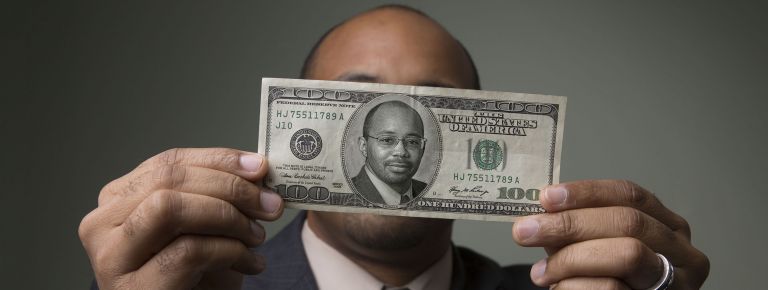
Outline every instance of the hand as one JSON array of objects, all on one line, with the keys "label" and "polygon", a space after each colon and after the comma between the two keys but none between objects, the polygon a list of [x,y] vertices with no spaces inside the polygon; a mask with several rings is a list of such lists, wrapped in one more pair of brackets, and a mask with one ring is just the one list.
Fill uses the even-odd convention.
[{"label": "hand", "polygon": [[267,172],[266,160],[261,155],[229,149],[172,149],[151,158],[126,175],[107,184],[100,192],[97,208],[83,218],[79,228],[79,235],[89,257],[100,289],[189,289],[193,288],[238,289],[242,283],[242,274],[257,274],[264,269],[264,260],[247,249],[261,244],[266,236],[264,230],[255,220],[275,220],[282,214],[283,202],[279,196],[257,185]]},{"label": "hand", "polygon": [[645,289],[652,286],[661,278],[663,270],[662,263],[655,253],[665,255],[675,268],[674,281],[669,289],[699,289],[709,273],[709,260],[704,254],[692,246],[690,228],[685,220],[662,205],[654,195],[632,182],[612,180],[583,181],[554,185],[544,189],[541,198],[541,203],[548,213],[522,218],[513,225],[513,235],[516,242],[524,246],[545,247],[549,257],[535,264],[531,271],[531,278],[536,285],[549,286],[553,289]]}]

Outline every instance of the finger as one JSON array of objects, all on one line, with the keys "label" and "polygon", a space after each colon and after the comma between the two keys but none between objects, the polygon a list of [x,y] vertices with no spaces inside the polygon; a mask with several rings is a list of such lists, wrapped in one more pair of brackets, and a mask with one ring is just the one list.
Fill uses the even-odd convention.
[{"label": "finger", "polygon": [[119,196],[121,190],[113,190],[118,189],[129,188],[135,185],[136,177],[142,175],[159,167],[168,166],[177,166],[200,167],[207,168],[236,175],[253,182],[260,180],[265,176],[268,170],[268,166],[266,166],[266,159],[260,154],[225,148],[179,148],[168,150],[153,157],[145,161],[132,171],[124,176],[115,180],[106,186],[102,191],[99,197],[99,205],[106,203],[115,198],[115,195]]},{"label": "finger", "polygon": [[690,229],[688,224],[683,218],[666,208],[652,193],[632,182],[621,180],[590,180],[565,183],[546,187],[541,196],[541,205],[549,212],[558,212],[573,209],[593,207],[626,206],[637,209],[653,217],[669,227],[674,231],[680,231],[690,240]]},{"label": "finger", "polygon": [[231,173],[252,181],[262,178],[267,172],[266,166],[263,166],[266,159],[261,154],[233,149],[227,148],[174,148],[161,153],[141,163],[136,169],[139,172],[151,170],[153,168],[166,165],[179,165],[199,167],[203,167]]},{"label": "finger", "polygon": [[[78,236],[89,257],[93,257],[92,253],[98,246],[103,245],[104,233],[107,230],[112,228],[110,227],[104,227],[105,219],[101,217],[104,215],[97,208],[86,215],[81,221],[78,228]],[[94,265],[94,260],[90,262]]]},{"label": "finger", "polygon": [[154,192],[160,190],[170,190],[204,195],[220,199],[231,203],[247,216],[253,219],[266,220],[275,220],[282,214],[283,202],[281,197],[273,192],[235,175],[207,168],[166,165],[145,173],[135,178],[133,187],[125,188],[124,198],[104,206],[106,210],[110,211],[116,223],[121,223],[133,210],[140,203]]},{"label": "finger", "polygon": [[577,209],[560,212],[537,215],[523,218],[513,225],[513,236],[516,242],[523,246],[558,248],[574,243],[596,239],[624,237],[631,237],[641,241],[654,250],[661,253],[674,260],[684,260],[694,254],[694,249],[682,236],[677,234],[659,221],[636,209],[627,207],[605,207],[603,208],[591,208]]},{"label": "finger", "polygon": [[630,290],[632,289],[620,280],[614,278],[600,277],[577,277],[573,278],[569,278],[558,282],[550,287],[551,290]]},{"label": "finger", "polygon": [[264,268],[264,259],[248,250],[245,245],[236,240],[226,238],[187,235],[179,237],[175,240],[134,273],[136,281],[145,281],[147,287],[141,289],[192,289],[201,279],[204,273],[221,271],[229,269],[248,275],[260,273]]},{"label": "finger", "polygon": [[150,198],[144,200],[125,221],[122,225],[111,231],[109,240],[111,244],[118,244],[122,246],[104,250],[109,250],[105,258],[120,264],[116,266],[118,272],[129,272],[138,268],[168,244],[179,236],[186,234],[223,236],[236,239],[248,246],[256,246],[263,242],[265,235],[262,227],[245,216],[236,208],[227,202],[207,196],[165,190],[156,193]]},{"label": "finger", "polygon": [[613,277],[621,280],[633,289],[646,289],[655,283],[663,273],[663,265],[654,252],[638,240],[631,238],[612,238],[608,239],[592,240],[569,245],[556,252],[548,258],[537,263],[532,267],[531,274],[532,281],[537,285],[542,286],[550,285],[562,280],[575,277]]}]

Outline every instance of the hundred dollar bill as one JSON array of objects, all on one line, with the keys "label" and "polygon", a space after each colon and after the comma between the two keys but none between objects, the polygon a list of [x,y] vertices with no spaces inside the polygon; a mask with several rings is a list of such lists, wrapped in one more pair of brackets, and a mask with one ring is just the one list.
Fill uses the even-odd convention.
[{"label": "hundred dollar bill", "polygon": [[288,207],[311,210],[457,219],[514,221],[516,217],[544,212],[539,202],[540,188],[558,182],[566,98],[555,96],[429,87],[326,81],[264,78],[262,84],[259,131],[259,152],[267,156],[270,170],[264,184],[283,197]]}]

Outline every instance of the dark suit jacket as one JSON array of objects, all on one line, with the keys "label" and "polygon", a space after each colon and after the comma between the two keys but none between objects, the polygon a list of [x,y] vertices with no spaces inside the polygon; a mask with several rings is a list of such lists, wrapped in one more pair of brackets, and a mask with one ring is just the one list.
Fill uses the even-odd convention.
[{"label": "dark suit jacket", "polygon": [[[306,216],[306,212],[301,212],[293,221],[274,237],[255,250],[266,258],[266,270],[258,275],[246,277],[243,289],[298,290],[317,290],[316,281],[308,262],[301,237],[301,230]],[[471,250],[461,247],[454,247],[453,274],[451,285],[451,290],[541,290],[547,288],[540,288],[533,285],[529,277],[530,265],[511,266],[502,268],[495,262]]]},{"label": "dark suit jacket", "polygon": [[[353,185],[365,198],[367,200],[375,204],[386,204],[381,195],[371,181],[364,167],[362,167],[358,175],[352,178]],[[426,183],[417,180],[412,178],[412,193],[414,200],[426,187]]]},{"label": "dark suit jacket", "polygon": [[[243,282],[242,290],[318,290],[315,278],[309,264],[301,238],[301,230],[307,214],[302,211],[295,219],[274,237],[254,250],[266,258],[266,270],[258,275],[246,276]],[[469,249],[453,246],[453,277],[451,277],[451,290],[545,290],[532,284],[529,275],[531,265],[524,265],[501,267],[495,262]],[[94,280],[91,290],[99,290]]]}]

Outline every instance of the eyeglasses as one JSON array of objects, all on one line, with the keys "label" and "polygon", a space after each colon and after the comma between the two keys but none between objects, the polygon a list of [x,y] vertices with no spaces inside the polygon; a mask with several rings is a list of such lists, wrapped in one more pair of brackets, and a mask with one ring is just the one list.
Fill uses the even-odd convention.
[{"label": "eyeglasses", "polygon": [[403,146],[408,149],[417,150],[423,150],[425,146],[427,139],[419,137],[409,136],[402,138],[398,138],[397,136],[389,135],[380,135],[375,137],[373,136],[367,136],[368,138],[372,138],[376,140],[379,146],[386,147],[395,147],[399,142],[403,142]]}]

